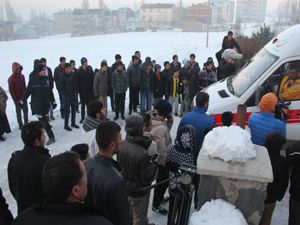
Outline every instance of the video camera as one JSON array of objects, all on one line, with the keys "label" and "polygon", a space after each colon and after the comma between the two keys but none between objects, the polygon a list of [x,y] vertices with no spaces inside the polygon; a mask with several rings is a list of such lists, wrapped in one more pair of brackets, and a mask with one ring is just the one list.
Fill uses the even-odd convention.
[{"label": "video camera", "polygon": [[196,173],[197,171],[197,167],[192,165],[186,164],[182,164],[179,169],[179,175],[180,173],[179,182],[185,185],[190,185],[192,182],[193,177]]},{"label": "video camera", "polygon": [[291,105],[291,102],[287,102],[279,101],[277,105],[275,107],[275,118],[282,120],[287,120],[289,119],[289,115],[284,111],[287,110],[288,110],[290,105]]}]

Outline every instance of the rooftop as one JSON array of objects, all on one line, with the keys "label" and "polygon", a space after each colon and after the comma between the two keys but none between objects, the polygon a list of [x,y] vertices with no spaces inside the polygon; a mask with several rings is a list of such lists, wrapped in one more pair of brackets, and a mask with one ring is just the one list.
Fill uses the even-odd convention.
[{"label": "rooftop", "polygon": [[157,8],[162,9],[166,9],[175,7],[175,5],[174,4],[158,3],[156,4],[143,4],[141,7],[141,9],[159,9]]}]

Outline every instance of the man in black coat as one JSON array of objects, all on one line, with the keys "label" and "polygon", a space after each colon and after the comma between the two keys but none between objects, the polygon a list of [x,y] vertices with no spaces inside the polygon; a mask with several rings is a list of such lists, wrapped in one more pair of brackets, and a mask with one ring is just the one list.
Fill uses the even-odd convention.
[{"label": "man in black coat", "polygon": [[60,64],[55,68],[54,73],[54,79],[56,86],[56,88],[59,94],[60,104],[60,109],[61,117],[64,118],[64,99],[62,94],[61,91],[59,84],[59,79],[60,75],[64,72],[64,65],[66,62],[66,58],[64,57],[60,57],[59,62],[60,60]]},{"label": "man in black coat", "polygon": [[218,61],[219,62],[220,62],[222,57],[222,53],[227,49],[235,49],[238,53],[242,53],[241,49],[237,42],[236,41],[233,37],[233,32],[229,30],[227,36],[224,36],[222,43],[222,49],[218,52],[216,53],[216,57]]},{"label": "man in black coat", "polygon": [[0,189],[0,225],[10,225],[12,223],[13,219],[13,217],[8,207],[8,203],[7,205],[5,198],[3,196],[1,188]]},{"label": "man in black coat", "polygon": [[164,96],[167,101],[169,98],[169,86],[172,75],[172,72],[170,68],[170,63],[169,61],[165,61],[164,64],[164,69],[161,73],[161,77],[163,82],[164,88]]},{"label": "man in black coat", "polygon": [[127,134],[126,139],[122,142],[120,154],[118,155],[118,159],[120,166],[122,169],[122,173],[126,182],[126,188],[130,205],[131,207],[131,212],[133,220],[133,225],[148,224],[147,213],[148,215],[148,209],[150,194],[150,190],[143,190],[144,187],[150,186],[156,174],[157,168],[157,162],[151,162],[148,153],[148,149],[152,142],[152,138],[143,135],[144,123],[144,118],[138,114],[132,114],[126,121],[126,125],[125,129]]},{"label": "man in black coat", "polygon": [[92,67],[88,65],[88,61],[84,56],[81,60],[81,64],[82,66],[78,69],[77,74],[78,91],[79,93],[81,104],[81,118],[80,123],[84,123],[83,122],[85,115],[85,109],[88,104],[94,99],[93,87],[94,75]]},{"label": "man in black coat", "polygon": [[32,114],[37,116],[40,122],[42,122],[49,138],[49,141],[45,145],[49,145],[55,142],[54,134],[47,118],[49,113],[50,103],[53,105],[53,109],[55,109],[56,105],[54,97],[50,83],[48,78],[45,74],[46,68],[40,63],[37,67],[37,75],[32,77],[29,81],[26,91],[20,103],[22,105],[28,98],[31,94],[31,108]]},{"label": "man in black coat", "polygon": [[14,152],[11,157],[8,164],[8,181],[10,190],[17,203],[19,213],[30,207],[44,197],[44,193],[42,187],[42,171],[43,167],[46,162],[50,157],[49,151],[44,148],[45,140],[45,133],[43,125],[39,122],[35,121],[27,124],[22,127],[21,136],[24,143],[24,147],[23,150]]},{"label": "man in black coat", "polygon": [[77,85],[75,75],[72,71],[72,67],[69,63],[65,63],[65,71],[60,77],[60,83],[61,91],[64,97],[65,107],[64,114],[65,112],[64,119],[64,129],[68,131],[72,131],[73,130],[69,127],[70,107],[71,109],[71,127],[78,129],[79,127],[75,122],[76,116],[77,96]]},{"label": "man in black coat", "polygon": [[88,193],[86,199],[86,203],[89,207],[98,211],[106,211],[114,225],[126,225],[130,224],[128,197],[127,195],[125,183],[122,176],[120,167],[117,162],[113,160],[113,155],[119,153],[122,140],[121,133],[121,127],[116,123],[109,120],[98,125],[96,132],[96,140],[99,147],[99,153],[93,158],[85,161],[88,177]]},{"label": "man in black coat", "polygon": [[12,224],[17,225],[74,225],[90,224],[113,225],[107,219],[86,208],[86,206],[82,203],[87,193],[87,177],[85,168],[78,154],[73,152],[66,152],[55,156],[46,163],[44,167],[42,179],[43,187],[45,194],[45,199],[19,215]]}]

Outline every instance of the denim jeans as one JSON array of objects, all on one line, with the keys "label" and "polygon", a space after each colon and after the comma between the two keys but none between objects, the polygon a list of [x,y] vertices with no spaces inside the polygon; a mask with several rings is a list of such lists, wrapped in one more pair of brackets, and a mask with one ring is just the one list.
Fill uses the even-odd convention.
[{"label": "denim jeans", "polygon": [[152,92],[149,90],[144,90],[140,92],[141,94],[141,112],[150,111],[152,108]]}]

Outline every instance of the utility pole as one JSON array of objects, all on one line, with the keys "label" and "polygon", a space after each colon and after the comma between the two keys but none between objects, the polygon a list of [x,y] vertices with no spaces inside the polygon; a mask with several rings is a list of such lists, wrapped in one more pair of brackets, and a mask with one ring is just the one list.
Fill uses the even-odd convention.
[{"label": "utility pole", "polygon": [[209,37],[209,29],[211,21],[211,18],[212,10],[210,6],[211,6],[211,0],[208,0],[209,15],[208,21],[207,24],[207,32],[206,43],[206,47],[208,47]]}]

